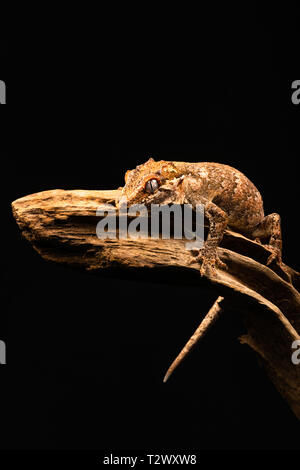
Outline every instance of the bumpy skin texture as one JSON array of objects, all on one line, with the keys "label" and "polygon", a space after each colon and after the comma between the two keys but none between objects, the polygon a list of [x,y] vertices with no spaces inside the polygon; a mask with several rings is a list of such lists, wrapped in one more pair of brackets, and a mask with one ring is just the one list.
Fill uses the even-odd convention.
[{"label": "bumpy skin texture", "polygon": [[[226,269],[217,254],[217,248],[222,239],[224,232],[228,226],[257,240],[269,238],[269,247],[271,251],[267,264],[275,260],[281,265],[281,251],[282,247],[280,217],[277,213],[265,217],[262,198],[259,192],[252,182],[241,172],[227,165],[209,162],[194,163],[180,162],[155,161],[151,158],[145,164],[137,166],[135,170],[127,171],[125,178],[125,185],[122,191],[121,198],[116,202],[118,206],[126,201],[128,206],[135,204],[145,204],[148,208],[152,204],[190,204],[194,207],[198,204],[204,204],[205,215],[208,219],[210,227],[208,236],[203,248],[199,252],[197,259],[201,264],[200,273],[204,274],[207,268],[212,268],[216,266]],[[146,183],[153,180],[157,181],[154,192],[150,193],[146,191]]]}]

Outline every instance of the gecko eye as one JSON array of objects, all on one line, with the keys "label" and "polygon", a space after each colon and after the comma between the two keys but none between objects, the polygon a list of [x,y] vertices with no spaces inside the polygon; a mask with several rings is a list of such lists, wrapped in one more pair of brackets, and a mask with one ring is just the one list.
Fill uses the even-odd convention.
[{"label": "gecko eye", "polygon": [[158,188],[159,186],[158,181],[156,179],[152,179],[148,181],[147,182],[145,186],[145,191],[150,194],[154,193]]}]

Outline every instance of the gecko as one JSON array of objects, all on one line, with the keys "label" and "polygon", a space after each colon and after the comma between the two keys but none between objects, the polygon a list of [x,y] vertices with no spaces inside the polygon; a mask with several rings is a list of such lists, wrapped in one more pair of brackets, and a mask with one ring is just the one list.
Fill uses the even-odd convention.
[{"label": "gecko", "polygon": [[194,262],[199,262],[201,275],[205,274],[206,270],[218,268],[226,270],[227,266],[220,260],[217,249],[228,226],[262,244],[261,240],[268,240],[267,246],[271,253],[267,260],[267,267],[274,261],[284,269],[282,261],[282,248],[281,219],[279,214],[275,213],[265,216],[262,197],[255,185],[240,171],[228,165],[211,162],[204,162],[194,163],[170,161],[156,161],[151,157],[146,163],[139,165],[133,170],[128,170],[125,175],[125,185],[122,189],[121,195],[116,201],[117,208],[126,201],[128,206],[135,204],[143,204],[148,208],[153,204],[190,204],[194,210],[198,204],[202,204],[209,223],[209,232],[203,247],[199,250]]}]

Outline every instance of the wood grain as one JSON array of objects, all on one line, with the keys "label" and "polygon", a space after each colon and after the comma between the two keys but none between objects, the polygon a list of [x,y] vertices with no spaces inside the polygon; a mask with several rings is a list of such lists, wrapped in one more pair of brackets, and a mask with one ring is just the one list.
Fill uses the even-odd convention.
[{"label": "wood grain", "polygon": [[293,283],[288,282],[288,277],[276,264],[266,267],[266,261],[270,253],[266,247],[246,238],[240,234],[227,230],[219,249],[219,257],[227,264],[227,271],[219,270],[207,272],[204,277],[200,277],[197,263],[192,262],[191,253],[184,248],[186,240],[140,239],[112,239],[100,240],[96,235],[96,226],[100,219],[96,214],[97,208],[112,204],[119,193],[118,191],[50,190],[27,196],[12,202],[13,214],[23,235],[45,260],[60,263],[94,272],[113,272],[117,270],[127,276],[131,272],[146,272],[150,276],[167,269],[170,276],[178,282],[198,284],[205,282],[220,295],[225,298],[222,306],[226,311],[226,303],[242,317],[248,332],[239,340],[254,350],[273,383],[295,414],[300,420],[300,365],[293,364],[291,360],[293,341],[300,340],[300,274],[288,266],[286,268],[290,274]]}]

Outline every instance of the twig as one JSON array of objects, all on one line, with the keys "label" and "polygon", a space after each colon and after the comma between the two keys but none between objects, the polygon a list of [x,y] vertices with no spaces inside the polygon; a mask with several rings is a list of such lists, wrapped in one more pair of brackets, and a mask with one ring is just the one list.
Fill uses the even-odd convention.
[{"label": "twig", "polygon": [[187,356],[198,342],[202,339],[210,328],[216,321],[223,309],[219,305],[224,298],[219,296],[207,314],[184,347],[169,368],[164,378],[163,383],[167,382],[167,381],[174,371],[181,363]]}]

